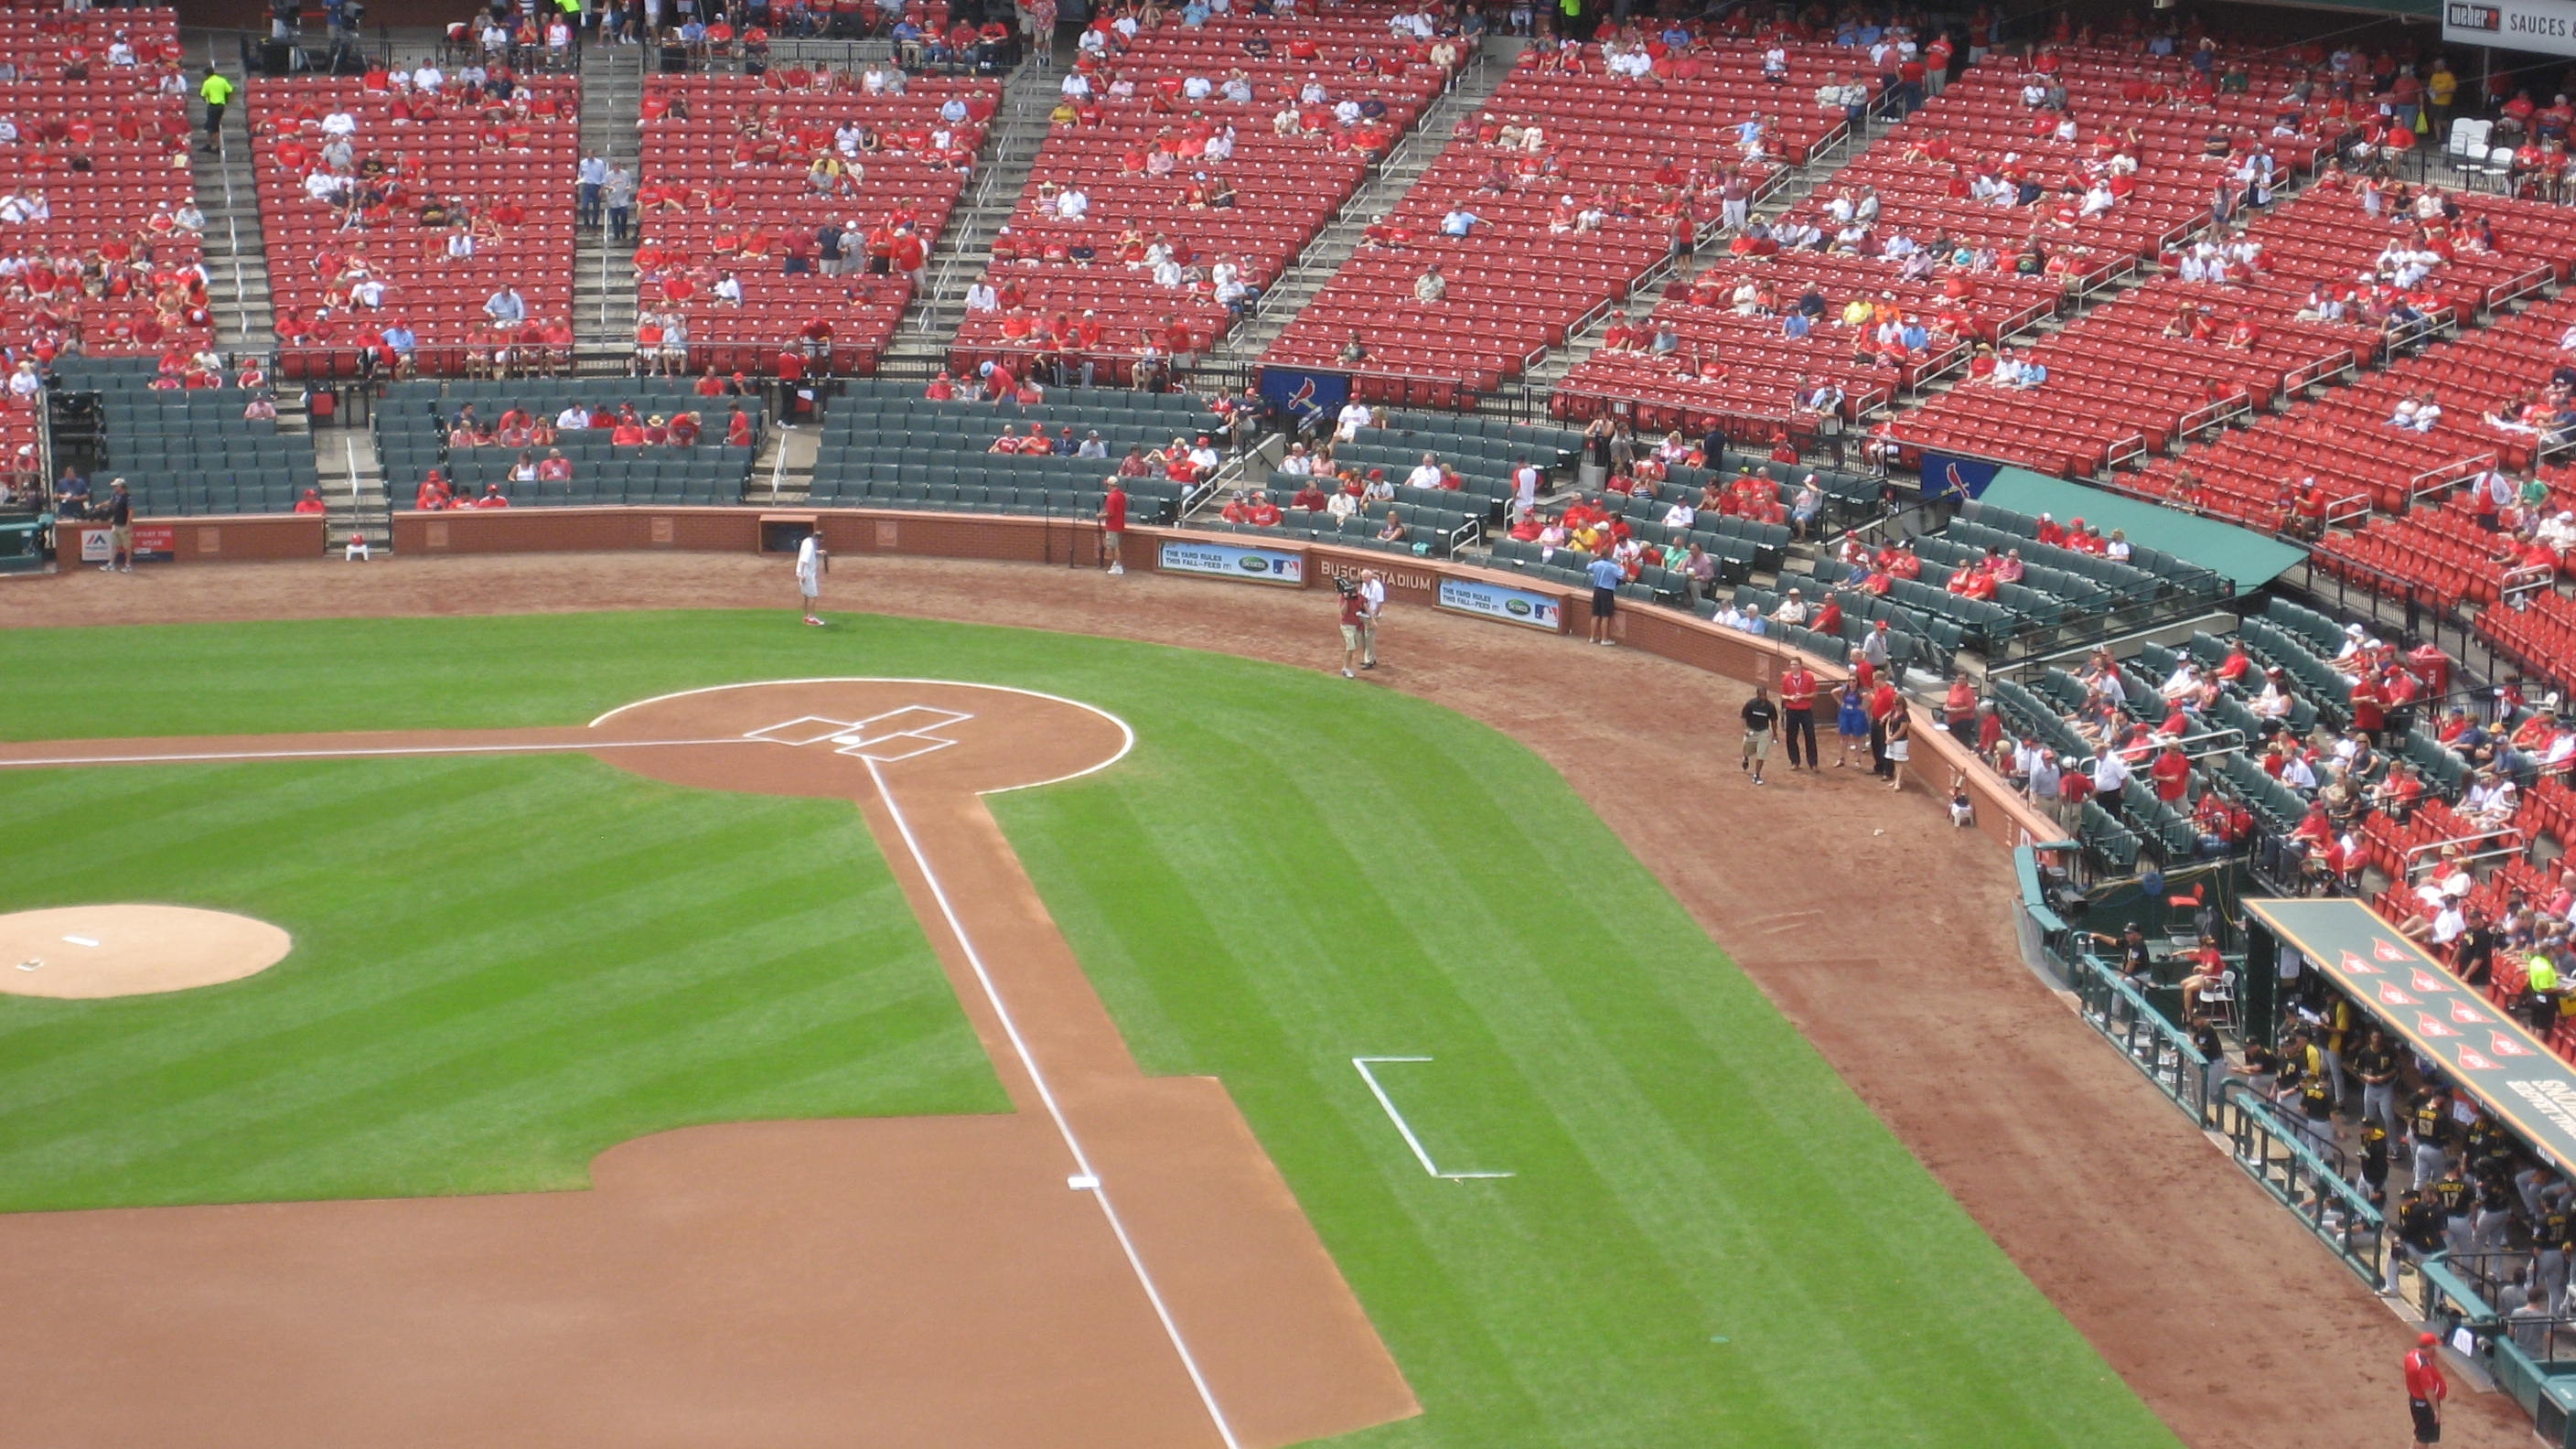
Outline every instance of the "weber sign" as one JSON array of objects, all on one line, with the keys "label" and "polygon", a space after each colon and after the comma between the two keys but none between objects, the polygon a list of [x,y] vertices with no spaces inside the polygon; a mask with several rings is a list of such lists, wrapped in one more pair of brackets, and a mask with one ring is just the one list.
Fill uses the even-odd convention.
[{"label": "weber sign", "polygon": [[2443,0],[2443,38],[2445,42],[2576,57],[2576,0]]}]

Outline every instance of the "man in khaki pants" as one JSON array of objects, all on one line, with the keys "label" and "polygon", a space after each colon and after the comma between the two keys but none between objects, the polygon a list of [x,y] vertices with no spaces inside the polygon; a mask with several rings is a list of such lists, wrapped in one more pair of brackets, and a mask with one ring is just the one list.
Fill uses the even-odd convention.
[{"label": "man in khaki pants", "polygon": [[109,525],[112,554],[110,561],[101,565],[101,571],[131,572],[132,552],[132,501],[125,479],[117,478],[111,482],[109,495],[97,512],[98,517]]}]

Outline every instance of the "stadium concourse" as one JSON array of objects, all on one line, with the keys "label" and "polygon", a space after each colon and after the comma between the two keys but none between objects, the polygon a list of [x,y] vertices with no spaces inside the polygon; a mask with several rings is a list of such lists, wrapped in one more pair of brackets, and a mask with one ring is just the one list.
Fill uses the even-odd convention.
[{"label": "stadium concourse", "polygon": [[[241,74],[261,54],[160,10],[16,9],[0,21],[7,386],[0,400],[0,570],[55,575],[4,597],[16,624],[451,610],[458,578],[481,611],[751,601],[752,560],[657,559],[667,593],[619,560],[535,572],[435,550],[761,546],[868,522],[868,551],[1088,562],[1104,517],[1132,524],[1139,573],[1176,540],[1310,584],[1366,565],[1537,609],[1618,611],[1612,634],[1716,639],[1800,705],[1854,772],[1775,757],[1764,836],[1849,840],[1856,871],[1950,881],[1983,917],[1890,893],[1822,964],[1766,953],[1766,940],[1845,907],[1626,802],[1589,753],[1627,721],[1660,740],[1694,715],[1529,721],[1476,679],[1536,643],[1441,619],[1436,667],[1378,675],[1513,728],[1568,774],[2027,1271],[2167,1422],[2194,1444],[2258,1443],[2376,1393],[2404,1317],[2467,1326],[2464,1360],[2552,1423],[2576,1221],[2568,1164],[2368,1027],[2315,973],[2278,999],[2245,980],[2247,894],[2364,899],[2558,1055],[2574,1061],[2576,722],[2560,713],[2576,664],[2576,301],[2571,116],[2551,68],[2477,70],[2418,33],[2264,9],[1950,21],[1853,9],[1569,20],[1547,7],[1421,3],[1116,5],[1076,23],[1038,4],[768,4],[683,15],[622,3],[367,36],[336,5],[301,37],[330,74]],[[1082,580],[1053,624],[1310,661],[1235,599],[1193,610],[1179,581],[1128,579],[1153,609],[1112,623],[1114,580]],[[2023,846],[2018,904],[1984,858],[1932,866],[1869,855],[1878,783],[1932,798]],[[872,557],[860,574],[870,608],[991,618],[1014,570]],[[1923,913],[1988,951],[1925,958],[1976,1010],[1922,1043],[1874,944],[1918,938]],[[2086,1083],[2054,1125],[1920,1086],[1958,1078],[1953,1054],[2026,1031],[2086,1048],[2013,1047],[1992,1089]],[[2040,968],[2148,1073],[2144,1085],[1990,969],[2018,912]],[[1733,754],[1735,686],[1628,656],[1573,664],[1592,683],[1721,710],[1717,756]],[[2129,1100],[2173,1095],[2302,1221]],[[2224,1283],[2207,1242],[2167,1231],[2219,1201],[2252,1246]],[[2174,1353],[2212,1301],[2239,1303],[2237,1353]],[[334,573],[214,569],[211,560],[329,552]],[[2331,1327],[2295,1361],[2275,1281]],[[2172,1220],[2145,1222],[2128,1153],[2154,1156]],[[1647,779],[1737,778],[1703,745]],[[64,102],[104,86],[126,103],[83,119]],[[2089,1247],[2067,1229],[2070,1203],[2108,1223]],[[2012,1154],[2011,1184],[1979,1171],[1979,1150]]]}]

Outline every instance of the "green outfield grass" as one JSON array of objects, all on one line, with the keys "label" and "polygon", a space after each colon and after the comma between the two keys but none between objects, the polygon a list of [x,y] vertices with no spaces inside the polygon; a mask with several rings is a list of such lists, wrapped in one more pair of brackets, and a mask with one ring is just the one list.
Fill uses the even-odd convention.
[{"label": "green outfield grass", "polygon": [[[1112,772],[995,801],[997,813],[1147,1070],[1220,1075],[1289,1180],[1426,1405],[1426,1416],[1336,1442],[1348,1446],[2167,1446],[2173,1438],[1551,771],[1511,741],[1442,708],[1326,675],[1124,642],[850,616],[826,634],[776,614],[680,613],[0,633],[0,737],[576,723],[631,699],[697,685],[832,673],[924,676],[1020,685],[1099,704],[1138,728],[1138,751]],[[168,998],[79,1005],[0,998],[0,1188],[10,1205],[558,1185],[598,1146],[657,1126],[729,1116],[990,1109],[999,1097],[863,831],[842,806],[677,792],[574,760],[0,773],[0,816],[30,848],[0,884],[0,909],[138,896],[241,909],[286,923],[310,949],[253,981]],[[1353,1055],[1430,1055],[1383,1078],[1442,1166],[1513,1171],[1501,1182],[1429,1179],[1350,1065]],[[1587,861],[1579,908],[1560,872]]]}]

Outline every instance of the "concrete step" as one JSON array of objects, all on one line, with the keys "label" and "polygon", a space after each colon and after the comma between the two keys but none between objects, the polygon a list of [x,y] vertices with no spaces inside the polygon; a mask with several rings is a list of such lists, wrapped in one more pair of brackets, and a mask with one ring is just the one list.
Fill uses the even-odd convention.
[{"label": "concrete step", "polygon": [[264,242],[256,201],[256,189],[248,139],[227,128],[219,152],[209,155],[202,147],[192,154],[192,186],[208,221],[201,240],[218,345],[231,349],[266,352],[274,346],[275,328]]}]

